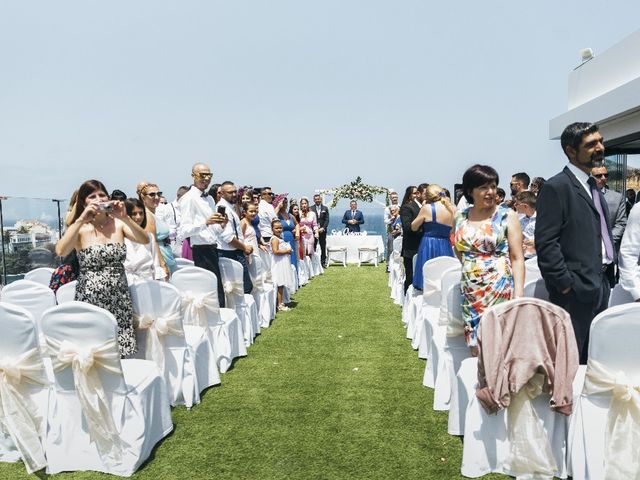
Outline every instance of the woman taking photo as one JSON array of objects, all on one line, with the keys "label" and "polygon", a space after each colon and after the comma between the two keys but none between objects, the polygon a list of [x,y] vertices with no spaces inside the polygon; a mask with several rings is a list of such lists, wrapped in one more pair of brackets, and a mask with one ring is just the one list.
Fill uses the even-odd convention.
[{"label": "woman taking photo", "polygon": [[110,201],[105,186],[97,180],[88,180],[80,186],[73,216],[65,233],[56,245],[56,255],[65,256],[76,249],[80,268],[76,289],[75,300],[86,302],[108,310],[115,316],[118,324],[118,343],[120,355],[125,358],[137,352],[136,340],[132,322],[132,305],[123,264],[126,254],[124,239],[144,244],[149,242],[148,234],[126,214],[125,207],[122,201]]},{"label": "woman taking photo", "polygon": [[496,193],[499,180],[497,172],[490,166],[474,165],[465,172],[463,178],[463,188],[465,199],[472,205],[456,214],[454,236],[456,254],[462,263],[461,285],[463,294],[462,313],[465,324],[465,337],[473,355],[477,355],[477,329],[484,311],[491,306],[523,295],[524,283],[524,261],[522,249],[522,232],[517,214],[513,210],[496,204]]},{"label": "woman taking photo", "polygon": [[432,184],[425,188],[424,197],[425,203],[421,208],[419,214],[411,223],[411,230],[415,232],[422,229],[423,235],[418,250],[413,278],[413,287],[419,290],[423,290],[424,283],[422,269],[425,263],[430,259],[442,256],[454,256],[450,240],[450,235],[453,224],[455,209],[443,189],[438,184]]}]

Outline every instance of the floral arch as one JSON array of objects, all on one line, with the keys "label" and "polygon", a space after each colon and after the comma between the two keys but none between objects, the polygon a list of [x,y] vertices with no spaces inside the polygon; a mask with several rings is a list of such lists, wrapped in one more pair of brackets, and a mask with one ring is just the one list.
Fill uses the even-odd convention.
[{"label": "floral arch", "polygon": [[386,196],[385,203],[387,206],[389,203],[389,189],[385,187],[374,186],[363,183],[361,177],[359,176],[353,181],[333,189],[321,190],[317,193],[321,195],[332,195],[333,198],[328,208],[333,208],[337,206],[338,202],[342,199],[354,200],[372,203],[375,196],[384,194]]}]

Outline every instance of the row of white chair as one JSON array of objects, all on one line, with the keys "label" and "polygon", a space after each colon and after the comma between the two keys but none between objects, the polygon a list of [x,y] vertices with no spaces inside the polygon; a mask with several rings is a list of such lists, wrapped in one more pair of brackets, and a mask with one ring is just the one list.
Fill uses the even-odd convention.
[{"label": "row of white chair", "polygon": [[[472,358],[464,340],[461,313],[460,267],[443,258],[427,262],[423,269],[424,278],[432,280],[425,283],[425,290],[420,294],[409,289],[403,303],[403,319],[407,327],[407,336],[412,339],[412,345],[427,362],[423,383],[434,388],[434,410],[449,410],[448,430],[451,435],[465,435],[462,470],[464,476],[478,477],[490,472],[513,473],[509,463],[511,444],[507,437],[508,427],[504,411],[497,417],[489,417],[480,406],[475,394],[477,378],[477,358]],[[572,473],[575,478],[637,478],[623,476],[615,469],[616,475],[606,477],[604,473],[605,465],[612,469],[611,462],[605,462],[604,446],[606,408],[612,397],[597,402],[600,414],[596,429],[591,428],[583,413],[585,404],[593,409],[593,394],[582,393],[586,369],[582,366],[574,382],[576,413],[569,419],[554,413],[548,407],[549,396],[540,396],[531,403],[550,440],[557,468],[555,474],[563,478]],[[640,306],[627,305],[608,309],[594,321],[591,332],[590,357],[612,371],[610,355],[617,347],[602,347],[611,339],[614,345],[627,344],[615,356],[616,369],[622,366],[626,375],[634,380],[625,380],[629,386],[638,385],[637,354],[632,354],[628,340],[635,328],[632,318],[640,313]],[[526,263],[527,277],[524,295],[547,300],[548,294],[534,258]],[[629,294],[618,285],[612,292],[610,306],[632,301]],[[626,324],[627,334],[611,335],[614,330],[612,318]],[[397,274],[390,283],[393,296],[401,277]],[[597,433],[595,440],[589,440],[587,433]],[[637,416],[634,427],[636,434],[640,429]],[[640,413],[640,394],[635,400]],[[625,461],[635,465],[628,454]]]}]

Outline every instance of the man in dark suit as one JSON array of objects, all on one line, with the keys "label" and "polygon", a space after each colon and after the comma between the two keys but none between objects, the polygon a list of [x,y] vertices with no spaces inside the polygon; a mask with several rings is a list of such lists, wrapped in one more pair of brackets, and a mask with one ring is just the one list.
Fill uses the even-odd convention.
[{"label": "man in dark suit", "polygon": [[364,223],[364,219],[363,215],[361,211],[357,210],[357,203],[354,199],[350,203],[350,210],[346,211],[343,217],[342,222],[348,228],[349,232],[360,232],[360,225]]},{"label": "man in dark suit", "polygon": [[326,265],[326,241],[327,231],[329,224],[329,211],[327,207],[322,204],[322,196],[317,194],[314,197],[314,205],[312,209],[316,214],[318,225],[318,237],[317,241],[319,242],[321,250],[321,262],[324,268]]},{"label": "man in dark suit", "polygon": [[567,310],[570,314],[576,338],[581,364],[586,364],[588,353],[588,339],[591,322],[596,315],[607,307],[611,287],[615,282],[617,260],[608,218],[608,208],[601,191],[590,173],[593,167],[602,163],[604,159],[603,139],[596,124],[575,123],[566,127],[561,137],[561,146],[570,163],[563,170],[544,184],[537,198],[537,219],[535,231],[535,243],[539,266],[552,302]]},{"label": "man in dark suit", "polygon": [[625,199],[622,194],[613,190],[609,189],[607,183],[609,177],[607,167],[603,164],[592,169],[591,174],[596,180],[598,188],[601,190],[607,204],[609,212],[609,225],[611,226],[613,242],[618,252],[627,222],[627,217]]},{"label": "man in dark suit", "polygon": [[410,194],[412,198],[400,207],[400,215],[403,235],[401,255],[403,259],[405,274],[404,291],[406,292],[409,287],[413,282],[413,256],[417,254],[420,242],[422,238],[422,230],[415,232],[411,230],[411,223],[418,215],[422,204],[421,199],[422,193],[428,185],[424,183],[420,185]]}]

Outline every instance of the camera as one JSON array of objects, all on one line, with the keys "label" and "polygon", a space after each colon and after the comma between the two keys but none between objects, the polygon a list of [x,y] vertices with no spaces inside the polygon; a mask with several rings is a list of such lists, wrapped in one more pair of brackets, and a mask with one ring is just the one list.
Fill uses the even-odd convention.
[{"label": "camera", "polygon": [[98,204],[98,207],[100,211],[108,213],[113,211],[113,204],[110,202],[104,202]]}]

